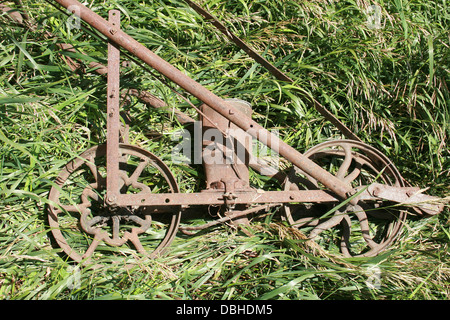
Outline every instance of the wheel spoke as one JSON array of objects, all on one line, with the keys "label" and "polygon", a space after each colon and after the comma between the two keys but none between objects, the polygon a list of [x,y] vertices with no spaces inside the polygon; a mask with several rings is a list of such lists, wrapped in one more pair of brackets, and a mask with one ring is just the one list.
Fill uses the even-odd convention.
[{"label": "wheel spoke", "polygon": [[84,254],[83,253],[82,259],[90,258],[102,240],[101,238],[96,235],[92,241],[89,247]]},{"label": "wheel spoke", "polygon": [[361,173],[362,168],[362,164],[358,161],[356,162],[356,166],[352,171],[352,172],[347,175],[343,180],[345,182],[350,185],[351,185],[353,181],[357,178],[358,178]]},{"label": "wheel spoke", "polygon": [[57,210],[53,212],[56,214],[59,214],[65,211],[66,212],[81,213],[81,210],[82,206],[76,205],[60,205],[60,208],[62,209],[55,209]]},{"label": "wheel spoke", "polygon": [[99,223],[101,223],[105,222],[105,218],[101,216],[96,216],[89,220],[86,220],[86,225],[91,228],[95,225]]},{"label": "wheel spoke", "polygon": [[101,176],[101,175],[97,167],[94,162],[95,161],[93,156],[89,158],[87,158],[85,164],[86,164],[95,180],[96,183],[98,183]]},{"label": "wheel spoke", "polygon": [[356,215],[359,221],[360,225],[361,232],[364,239],[368,245],[369,247],[373,249],[377,247],[378,245],[372,238],[370,234],[370,229],[367,216],[363,209],[359,206],[356,206],[359,208],[355,208],[354,214]]},{"label": "wheel spoke", "polygon": [[132,215],[127,218],[130,220],[131,220],[140,226],[141,232],[143,232],[149,228],[151,223],[151,217],[150,215],[146,215],[145,219],[143,219],[139,217],[136,215]]},{"label": "wheel spoke", "polygon": [[113,226],[112,231],[113,237],[113,241],[118,241],[120,238],[119,231],[120,233],[120,221],[118,216],[117,215],[113,215],[115,216],[112,216],[112,220]]},{"label": "wheel spoke", "polygon": [[133,234],[130,234],[129,239],[132,243],[136,249],[139,253],[144,254],[146,253],[146,251],[144,247],[139,239],[139,237],[135,234],[131,233]]},{"label": "wheel spoke", "polygon": [[99,201],[99,195],[97,191],[96,193],[96,189],[98,189],[98,186],[96,182],[95,184],[91,184],[84,189],[81,196],[82,204],[87,208],[91,206],[92,199],[94,201]]},{"label": "wheel spoke", "polygon": [[298,227],[309,226],[317,226],[319,222],[318,218],[316,217],[304,217],[306,218],[301,218],[297,220],[292,224],[291,223],[291,227],[300,228]]},{"label": "wheel spoke", "polygon": [[344,150],[345,155],[344,160],[339,169],[336,175],[336,177],[342,180],[343,180],[351,164],[353,159],[351,147],[347,144],[342,144],[344,145],[340,145]]},{"label": "wheel spoke", "polygon": [[130,177],[131,181],[137,181],[137,180],[140,176],[145,168],[146,168],[148,164],[148,160],[144,159],[142,159],[142,160],[138,165],[131,176]]},{"label": "wheel spoke", "polygon": [[334,227],[340,223],[343,218],[343,214],[341,212],[337,211],[336,211],[335,215],[329,219],[324,222],[321,223],[314,228],[310,233],[310,234],[309,238],[313,239],[319,235],[324,231]]}]

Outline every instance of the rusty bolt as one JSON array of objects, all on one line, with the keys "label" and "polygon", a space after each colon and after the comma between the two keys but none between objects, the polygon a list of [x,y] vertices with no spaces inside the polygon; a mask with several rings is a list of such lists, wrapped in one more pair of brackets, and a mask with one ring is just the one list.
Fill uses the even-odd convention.
[{"label": "rusty bolt", "polygon": [[110,205],[114,205],[117,199],[116,196],[112,195],[108,195],[110,196],[107,196],[106,200],[106,204],[112,206]]},{"label": "rusty bolt", "polygon": [[375,187],[372,192],[373,196],[378,197],[381,191],[379,187]]}]

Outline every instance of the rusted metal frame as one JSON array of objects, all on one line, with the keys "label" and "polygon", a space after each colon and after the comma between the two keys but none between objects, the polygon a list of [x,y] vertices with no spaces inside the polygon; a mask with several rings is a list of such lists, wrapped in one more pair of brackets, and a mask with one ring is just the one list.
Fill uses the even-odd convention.
[{"label": "rusted metal frame", "polygon": [[[195,11],[204,17],[220,31],[251,57],[263,66],[279,80],[288,82],[294,84],[293,80],[277,68],[258,53],[241,39],[235,35],[215,17],[197,4],[189,0],[185,0]],[[312,97],[306,96],[305,97],[310,105],[311,105],[328,120],[333,124],[349,139],[360,141],[362,140],[349,129],[329,111]]]},{"label": "rusted metal frame", "polygon": [[[185,207],[208,204],[209,205],[224,205],[224,197],[231,205],[246,204],[250,205],[261,204],[308,203],[335,203],[340,201],[340,199],[327,191],[321,190],[297,190],[275,191],[251,190],[240,191],[235,189],[232,193],[226,193],[210,191],[211,192],[189,193],[174,193],[152,194],[147,193],[135,194],[120,194],[117,199],[116,205],[121,206],[144,206],[153,207],[157,210],[161,209],[164,213],[164,208],[181,206]],[[422,194],[418,188],[406,187],[394,187],[376,183],[366,186],[360,186],[354,190],[359,194],[357,199],[366,202],[386,200],[406,205],[416,206],[429,215],[434,215],[443,210],[443,203],[436,203],[440,200],[439,198]]]},{"label": "rusted metal frame", "polygon": [[[136,97],[144,103],[156,109],[162,109],[174,114],[178,121],[182,124],[191,124],[196,121],[188,115],[177,109],[170,108],[167,103],[147,91],[132,88],[121,91],[121,99],[128,99],[128,95]],[[283,183],[286,177],[285,173],[272,167],[262,159],[258,158],[253,158],[249,165],[253,169],[260,173],[273,178],[279,181],[279,183]],[[79,71],[86,72],[81,63],[76,62],[71,58],[62,54],[61,53],[62,58],[73,72]],[[108,67],[98,62],[89,62],[88,68],[101,75],[107,75]],[[69,52],[77,52],[72,45],[63,43],[57,43],[56,45],[63,50]],[[22,17],[18,12],[14,11],[18,16],[11,17],[19,24],[23,24]],[[13,11],[14,9],[5,6],[4,11]],[[54,36],[46,30],[46,36],[50,37],[54,37]],[[3,8],[0,4],[0,9]]]},{"label": "rusted metal frame", "polygon": [[254,121],[247,118],[235,108],[231,107],[226,102],[194,80],[184,74],[169,63],[161,58],[134,39],[77,1],[75,0],[54,0],[58,3],[66,8],[76,5],[79,9],[79,17],[116,44],[128,51],[148,65],[153,68],[209,106],[255,138],[270,148],[277,151],[283,157],[305,172],[319,181],[325,186],[342,198],[347,198],[353,188],[349,185],[344,183],[337,178],[274,135]]},{"label": "rusted metal frame", "polygon": [[[110,41],[108,43],[108,61],[107,84],[107,139],[106,144],[107,148],[106,157],[107,181],[107,187],[106,202],[110,204],[114,204],[120,192],[119,165],[119,146],[120,124],[120,49],[114,42]],[[109,20],[114,28],[120,28],[120,11],[116,10],[109,10]]]},{"label": "rusted metal frame", "polygon": [[[182,124],[191,124],[196,121],[188,115],[177,109],[170,108],[163,100],[146,91],[133,88],[131,88],[121,91],[121,99],[128,99],[128,96],[134,96],[147,105],[156,109],[162,109],[174,114],[178,121]],[[266,163],[263,159],[258,158],[253,159],[251,160],[249,166],[260,173],[264,172],[264,175],[271,177],[283,183],[285,179],[285,173],[277,170]],[[29,17],[15,10],[15,9],[0,5],[0,9],[5,12],[7,12],[16,23],[20,25],[26,26],[32,30],[35,30],[35,25],[31,23]],[[84,73],[86,70],[81,63],[75,61],[71,58],[60,53],[62,58],[73,72],[80,71]],[[108,67],[98,62],[89,62],[88,68],[101,75],[107,75]],[[56,45],[64,51],[75,53],[77,52],[72,45],[64,43],[56,43]],[[45,31],[45,37],[55,37],[54,35],[47,31]]]},{"label": "rusted metal frame", "polygon": [[[203,205],[224,205],[224,195],[220,192],[201,192],[199,193],[173,193],[151,194],[146,193],[138,194],[120,194],[117,198],[116,204],[119,206],[153,206],[157,207]],[[280,203],[331,202],[337,202],[340,200],[331,194],[321,190],[306,190],[284,191],[271,191],[254,190],[243,192],[235,191],[232,195],[231,200],[227,200],[232,204],[237,204]]]}]

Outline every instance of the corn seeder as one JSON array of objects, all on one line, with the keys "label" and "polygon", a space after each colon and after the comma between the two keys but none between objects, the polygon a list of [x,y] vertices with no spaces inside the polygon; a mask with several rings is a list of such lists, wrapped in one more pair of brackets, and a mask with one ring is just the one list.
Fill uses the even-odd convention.
[{"label": "corn seeder", "polygon": [[[54,0],[77,15],[108,39],[107,93],[107,143],[91,148],[68,163],[59,174],[49,194],[48,218],[52,233],[57,243],[69,257],[78,262],[90,259],[101,243],[111,246],[121,246],[130,241],[138,252],[153,257],[162,254],[177,234],[183,214],[188,208],[198,206],[216,206],[223,215],[218,221],[237,224],[248,223],[248,215],[276,206],[281,207],[282,219],[291,227],[305,229],[309,238],[336,240],[344,256],[374,256],[389,246],[401,231],[409,209],[421,215],[436,215],[444,209],[438,198],[423,194],[420,189],[409,185],[402,177],[392,162],[376,149],[362,142],[349,130],[314,100],[309,100],[320,112],[338,126],[349,139],[324,142],[302,154],[251,119],[252,109],[247,102],[236,99],[222,99],[165,61],[121,30],[120,25],[120,10],[111,10],[107,21],[75,0]],[[120,112],[120,58],[121,48],[203,102],[200,108],[195,107],[201,116],[202,134],[202,160],[206,178],[206,189],[193,193],[181,193],[176,179],[166,164],[151,152],[130,144],[121,132]],[[252,156],[251,142],[253,138],[275,151],[292,166],[288,171],[280,172],[263,164]],[[291,81],[277,69],[265,61],[204,10],[189,1],[191,6],[215,24],[246,51],[278,77],[286,81]],[[254,188],[249,183],[249,167],[282,181],[283,191],[267,191]],[[338,236],[335,230],[337,226],[342,231]],[[186,232],[195,228],[184,227]]]}]

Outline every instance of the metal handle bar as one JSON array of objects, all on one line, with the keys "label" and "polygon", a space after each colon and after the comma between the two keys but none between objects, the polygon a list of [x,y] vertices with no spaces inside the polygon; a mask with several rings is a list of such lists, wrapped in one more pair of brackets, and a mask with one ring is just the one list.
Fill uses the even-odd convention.
[{"label": "metal handle bar", "polygon": [[243,115],[243,114],[197,82],[184,74],[169,63],[152,52],[130,36],[89,9],[76,0],[54,0],[67,9],[72,8],[78,8],[71,13],[77,13],[82,20],[101,33],[106,37],[138,58],[146,64],[159,72],[216,111],[256,139],[270,148],[276,151],[282,156],[309,175],[321,182],[326,187],[342,198],[347,198],[352,188],[322,168],[264,128],[254,121]]}]

